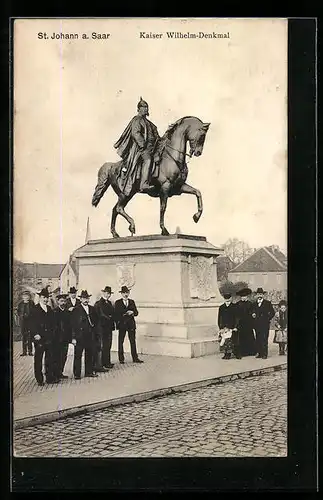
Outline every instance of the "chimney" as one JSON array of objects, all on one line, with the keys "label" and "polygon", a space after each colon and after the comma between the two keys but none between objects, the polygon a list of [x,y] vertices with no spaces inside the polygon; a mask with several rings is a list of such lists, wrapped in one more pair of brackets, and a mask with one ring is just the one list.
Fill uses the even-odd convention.
[{"label": "chimney", "polygon": [[85,243],[86,244],[87,244],[91,238],[90,225],[90,221],[88,216],[87,223],[86,232]]}]

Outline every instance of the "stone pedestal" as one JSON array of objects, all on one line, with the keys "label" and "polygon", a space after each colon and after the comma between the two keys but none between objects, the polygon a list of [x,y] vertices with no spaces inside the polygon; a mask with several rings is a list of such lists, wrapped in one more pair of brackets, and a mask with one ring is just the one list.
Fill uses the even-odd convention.
[{"label": "stone pedestal", "polygon": [[[127,285],[131,290],[131,297],[135,300],[140,314],[136,319],[137,323],[137,344],[139,353],[188,357],[196,357],[218,352],[218,343],[216,339],[218,309],[221,299],[217,283],[216,258],[223,251],[207,242],[205,237],[176,234],[169,236],[156,235],[102,240],[93,240],[77,250],[75,254],[79,262],[79,277],[78,290],[87,289],[92,295],[92,304],[99,298],[101,289],[106,285],[110,285],[114,291],[112,301],[120,297],[119,290],[122,285]],[[116,349],[117,343],[115,334],[112,348]]]}]

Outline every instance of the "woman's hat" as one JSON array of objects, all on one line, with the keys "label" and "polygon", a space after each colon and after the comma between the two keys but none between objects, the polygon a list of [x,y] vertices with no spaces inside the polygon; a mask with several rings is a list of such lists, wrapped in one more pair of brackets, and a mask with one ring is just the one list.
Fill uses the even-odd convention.
[{"label": "woman's hat", "polygon": [[223,293],[224,300],[225,299],[230,299],[232,296],[232,294],[230,293]]},{"label": "woman's hat", "polygon": [[266,293],[263,289],[262,287],[258,287],[256,291],[257,294],[265,294]]},{"label": "woman's hat", "polygon": [[121,293],[129,293],[130,291],[127,286],[122,286],[120,291],[118,292]]},{"label": "woman's hat", "polygon": [[80,295],[78,296],[81,298],[87,298],[91,297],[91,294],[88,294],[87,290],[82,290]]},{"label": "woman's hat", "polygon": [[106,287],[102,290],[100,291],[105,292],[112,294],[113,293],[114,293],[111,288],[110,286],[104,286]]},{"label": "woman's hat", "polygon": [[68,293],[77,293],[77,289],[73,286],[74,287],[70,287],[70,289]]},{"label": "woman's hat", "polygon": [[44,288],[39,292],[36,293],[40,296],[42,296],[48,298],[50,297],[50,295],[47,288]]},{"label": "woman's hat", "polygon": [[287,306],[287,301],[285,300],[281,300],[278,305],[280,307],[284,305],[285,306]]},{"label": "woman's hat", "polygon": [[253,291],[249,288],[244,288],[239,291],[235,294],[241,297],[247,296],[251,294],[252,292]]}]

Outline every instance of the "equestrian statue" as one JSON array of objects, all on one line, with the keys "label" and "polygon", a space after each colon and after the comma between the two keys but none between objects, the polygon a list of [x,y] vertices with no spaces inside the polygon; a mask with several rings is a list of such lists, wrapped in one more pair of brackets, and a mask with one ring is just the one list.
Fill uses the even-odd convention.
[{"label": "equestrian statue", "polygon": [[[198,156],[202,155],[205,139],[210,123],[204,123],[198,118],[191,116],[183,117],[170,126],[162,137],[159,136],[157,128],[147,117],[149,113],[148,103],[141,98],[137,106],[138,114],[132,118],[121,136],[114,146],[122,159],[115,163],[104,163],[99,170],[97,183],[92,199],[92,204],[95,208],[110,185],[118,196],[118,201],[112,210],[111,227],[111,232],[114,238],[119,237],[115,228],[117,215],[123,216],[128,222],[131,235],[135,234],[135,222],[125,211],[125,207],[136,193],[145,193],[152,197],[160,197],[160,226],[162,235],[169,235],[164,223],[164,218],[168,199],[174,195],[189,194],[196,196],[198,210],[193,216],[193,220],[197,223],[203,211],[202,197],[200,191],[186,183],[188,172],[186,157]],[[188,141],[190,148],[189,154],[186,151]]]}]

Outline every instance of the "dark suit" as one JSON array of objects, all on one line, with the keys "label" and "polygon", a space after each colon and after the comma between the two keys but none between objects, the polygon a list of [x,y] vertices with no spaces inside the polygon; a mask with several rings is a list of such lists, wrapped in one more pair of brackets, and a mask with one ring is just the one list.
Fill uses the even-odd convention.
[{"label": "dark suit", "polygon": [[57,377],[62,377],[67,357],[69,343],[71,343],[72,339],[71,313],[64,309],[59,307],[54,310],[55,326],[55,355],[56,373]]},{"label": "dark suit", "polygon": [[[236,329],[238,324],[237,311],[237,305],[231,302],[228,306],[224,303],[219,307],[218,318],[218,323],[219,329],[227,328],[232,329]],[[236,332],[232,332],[232,338],[231,336],[232,345],[232,349],[235,356],[239,358],[241,357],[239,335],[239,331],[234,331]]]},{"label": "dark suit", "polygon": [[256,343],[254,334],[253,330],[254,324],[252,317],[253,307],[253,303],[248,300],[240,300],[236,305],[237,309],[238,325],[238,330],[240,342],[241,355],[243,356],[256,355]]},{"label": "dark suit", "polygon": [[73,306],[70,296],[66,301],[66,309],[69,310],[72,306],[73,308],[73,309],[78,305],[82,304],[81,303],[80,299],[76,298],[76,304],[77,305]]},{"label": "dark suit", "polygon": [[[123,346],[126,333],[127,331],[131,349],[131,353],[133,361],[138,360],[138,357],[136,345],[136,325],[134,317],[138,315],[138,311],[135,303],[133,299],[128,299],[128,306],[125,305],[123,299],[120,299],[115,302],[115,318],[117,329],[119,330],[118,345],[118,353],[119,361],[124,362],[124,351]],[[126,312],[129,311],[133,311],[134,315],[127,315]]]},{"label": "dark suit", "polygon": [[81,362],[83,351],[85,351],[85,375],[89,375],[93,373],[94,365],[95,346],[97,341],[97,314],[93,306],[89,305],[89,318],[83,306],[80,304],[72,311],[72,335],[76,342],[74,353],[74,362],[73,371],[75,377],[81,377]]},{"label": "dark suit", "polygon": [[[111,355],[112,337],[112,333],[115,328],[114,317],[114,308],[110,300],[107,300],[102,297],[96,302],[95,307],[98,317],[99,348],[102,355],[101,363],[103,367],[108,367],[111,363]],[[100,363],[98,360],[98,366]]]},{"label": "dark suit", "polygon": [[268,341],[270,325],[270,321],[274,316],[275,312],[273,307],[270,301],[263,299],[260,307],[257,301],[253,306],[252,311],[256,316],[254,323],[256,335],[256,341],[257,351],[260,357],[268,357]]},{"label": "dark suit", "polygon": [[43,357],[45,354],[45,369],[46,381],[49,383],[53,382],[55,378],[55,372],[53,354],[53,349],[55,342],[55,328],[54,313],[51,308],[47,305],[47,314],[42,308],[39,303],[33,308],[30,320],[31,322],[31,331],[33,339],[35,335],[40,335],[40,340],[34,339],[34,345],[35,349],[34,360],[34,371],[35,377],[38,383],[42,383],[43,381],[42,365],[43,361]]},{"label": "dark suit", "polygon": [[32,310],[35,306],[33,302],[30,300],[26,303],[22,301],[18,304],[17,314],[18,313],[20,329],[22,338],[22,353],[26,355],[28,349],[28,354],[32,355],[32,346],[31,325],[30,320],[31,318]]}]

